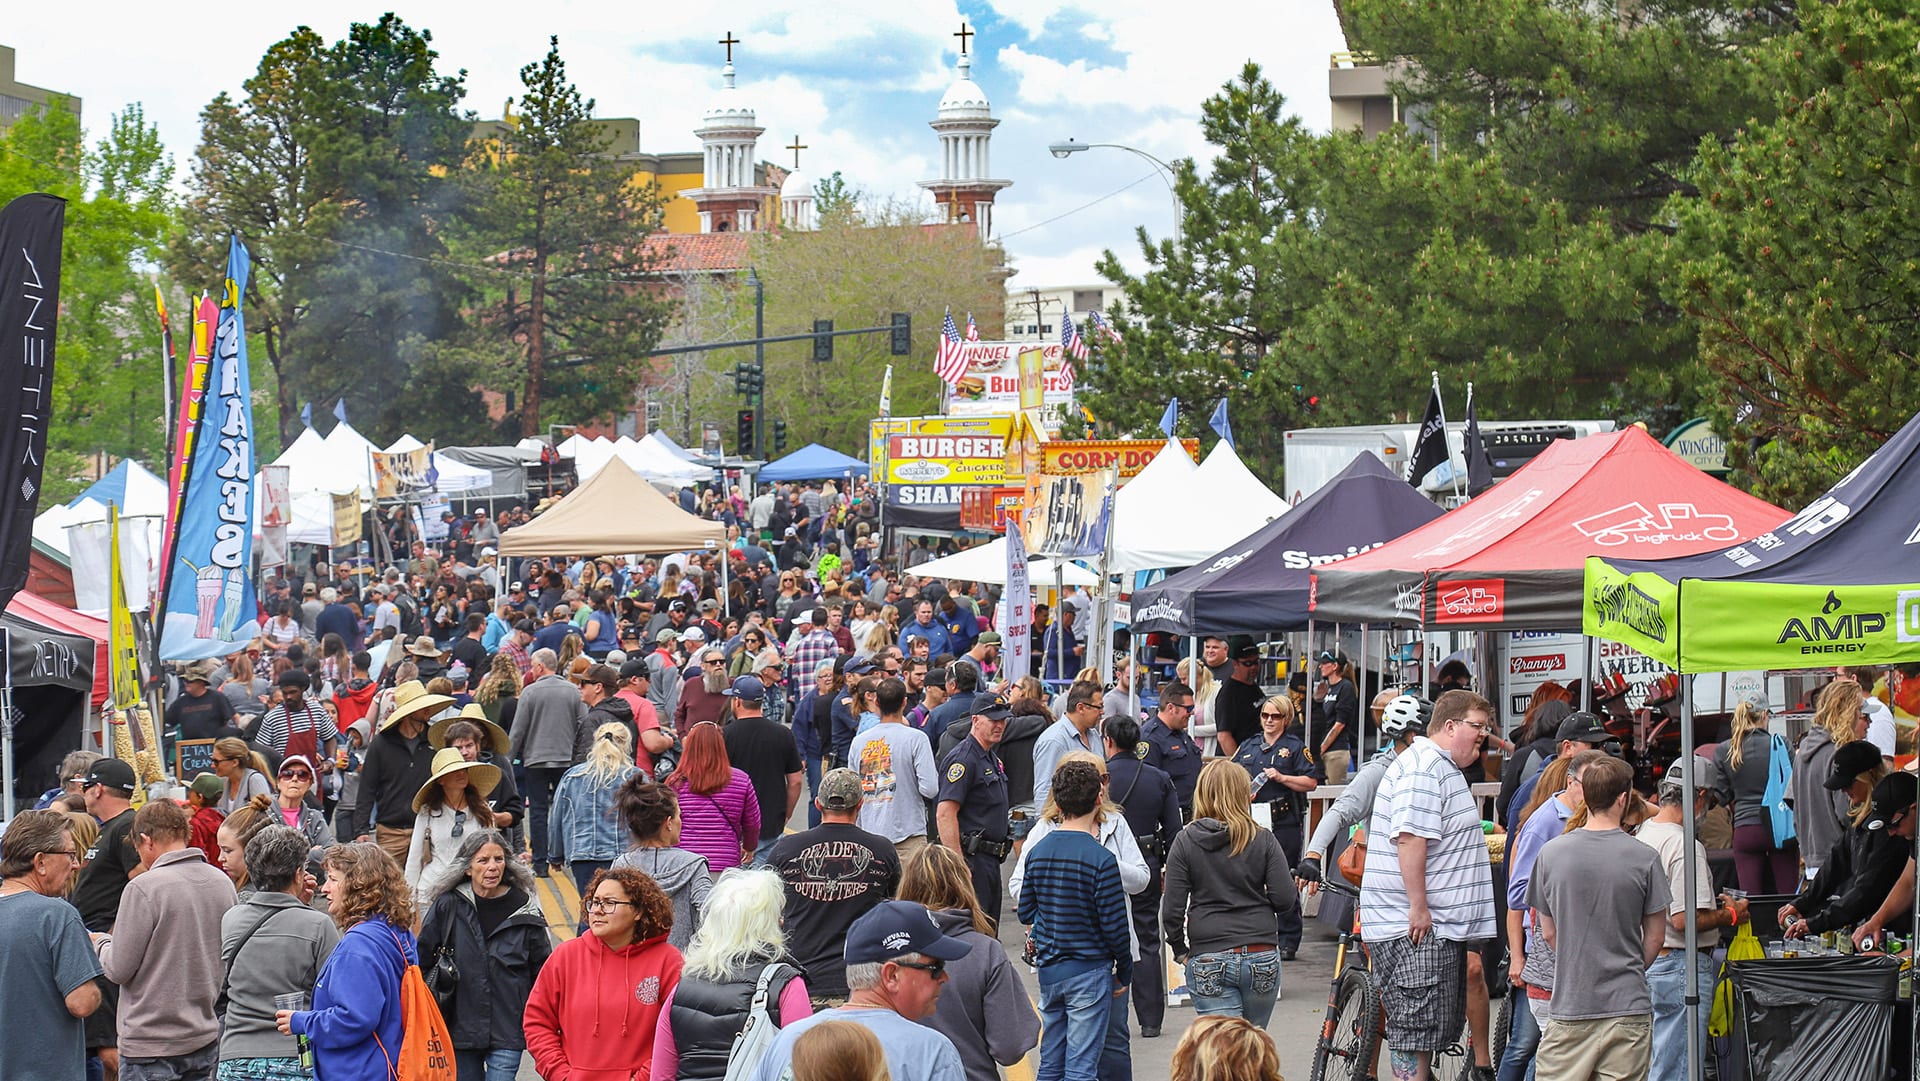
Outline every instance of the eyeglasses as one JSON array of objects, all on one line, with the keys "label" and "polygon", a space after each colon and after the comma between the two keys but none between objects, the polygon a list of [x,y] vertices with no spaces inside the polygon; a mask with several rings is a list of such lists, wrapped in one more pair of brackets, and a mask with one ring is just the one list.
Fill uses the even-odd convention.
[{"label": "eyeglasses", "polygon": [[1453,722],[1473,729],[1480,734],[1484,735],[1492,731],[1492,726],[1488,724],[1477,723],[1462,720]]},{"label": "eyeglasses", "polygon": [[946,971],[946,962],[937,960],[932,962],[899,961],[894,963],[901,967],[916,969],[927,973],[930,978],[937,980],[944,978]]},{"label": "eyeglasses", "polygon": [[634,902],[623,900],[596,897],[586,900],[583,904],[584,909],[588,911],[596,911],[611,912],[619,906],[634,906]]},{"label": "eyeglasses", "polygon": [[1164,708],[1176,709],[1191,713],[1194,708],[1192,701],[1184,702],[1174,702],[1170,701],[1164,703]]},{"label": "eyeglasses", "polygon": [[76,849],[70,848],[56,850],[49,850],[38,855],[57,856],[64,856],[70,860],[78,862],[80,854]]},{"label": "eyeglasses", "polygon": [[283,780],[288,780],[311,781],[314,777],[309,771],[295,769],[293,770],[283,770],[279,772],[278,777]]},{"label": "eyeglasses", "polygon": [[706,665],[715,665],[715,666],[724,664],[724,661],[720,659],[707,659],[702,663]]},{"label": "eyeglasses", "polygon": [[237,758],[225,757],[214,755],[210,760],[215,764],[236,762]]}]

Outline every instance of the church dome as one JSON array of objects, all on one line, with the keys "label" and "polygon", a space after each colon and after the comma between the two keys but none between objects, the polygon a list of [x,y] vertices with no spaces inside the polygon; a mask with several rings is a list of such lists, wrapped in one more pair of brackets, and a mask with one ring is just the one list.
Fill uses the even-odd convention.
[{"label": "church dome", "polygon": [[723,72],[723,86],[711,101],[703,114],[705,127],[731,126],[755,126],[756,116],[753,108],[735,86],[735,69],[728,63]]},{"label": "church dome", "polygon": [[940,119],[991,119],[991,108],[983,89],[970,78],[971,57],[964,55],[959,58],[956,81],[947,89],[939,105],[938,114]]},{"label": "church dome", "polygon": [[780,195],[782,199],[812,198],[813,180],[798,168],[787,175],[780,185]]}]

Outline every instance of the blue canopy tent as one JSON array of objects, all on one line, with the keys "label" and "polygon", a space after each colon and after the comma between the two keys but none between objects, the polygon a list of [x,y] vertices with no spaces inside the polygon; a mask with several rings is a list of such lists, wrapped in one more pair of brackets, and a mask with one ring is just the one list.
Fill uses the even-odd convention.
[{"label": "blue canopy tent", "polygon": [[123,515],[137,515],[164,512],[165,482],[131,458],[123,460],[104,476],[69,502],[67,507],[76,507],[84,500],[91,499],[103,506],[110,504],[117,506]]},{"label": "blue canopy tent", "polygon": [[768,464],[758,472],[757,479],[762,482],[836,479],[866,473],[869,466],[859,460],[816,443],[812,443]]}]

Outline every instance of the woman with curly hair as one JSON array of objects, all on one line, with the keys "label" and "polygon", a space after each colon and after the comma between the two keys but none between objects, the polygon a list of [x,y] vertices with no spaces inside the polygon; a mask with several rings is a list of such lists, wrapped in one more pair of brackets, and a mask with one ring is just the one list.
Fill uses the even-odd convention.
[{"label": "woman with curly hair", "polygon": [[523,683],[523,678],[512,656],[503,650],[494,655],[489,671],[476,688],[475,699],[488,719],[510,733],[516,712],[518,693]]},{"label": "woman with curly hair", "polygon": [[1282,1081],[1277,1048],[1266,1032],[1240,1017],[1215,1014],[1196,1018],[1175,1048],[1170,1066],[1171,1081]]},{"label": "woman with curly hair", "polygon": [[535,981],[524,1015],[526,1043],[543,1078],[649,1078],[656,1029],[665,1003],[679,983],[683,963],[681,953],[668,942],[673,913],[671,901],[650,878],[635,869],[617,867],[596,872],[584,900],[590,931],[557,947]]},{"label": "woman with curly hair", "polygon": [[414,894],[397,863],[378,844],[358,843],[333,846],[326,851],[324,893],[342,938],[327,959],[314,986],[311,1011],[276,1011],[276,1027],[284,1034],[307,1037],[314,1054],[316,1076],[332,1081],[383,1081],[394,1076],[402,1041],[401,981],[407,967],[418,963],[417,942],[412,931],[416,912]]}]

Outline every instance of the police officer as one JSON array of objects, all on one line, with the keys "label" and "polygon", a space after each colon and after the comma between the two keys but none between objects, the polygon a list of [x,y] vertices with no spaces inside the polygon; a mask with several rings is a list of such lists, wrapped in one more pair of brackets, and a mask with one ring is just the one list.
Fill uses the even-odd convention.
[{"label": "police officer", "polygon": [[1162,688],[1158,713],[1142,726],[1136,756],[1142,761],[1167,773],[1175,788],[1183,821],[1191,818],[1193,793],[1202,764],[1200,747],[1187,731],[1193,711],[1194,691],[1183,683],[1174,682]]},{"label": "police officer", "polygon": [[[1307,804],[1305,794],[1318,787],[1317,768],[1300,737],[1288,731],[1294,717],[1292,699],[1285,694],[1269,697],[1259,707],[1261,734],[1242,743],[1232,759],[1248,771],[1253,786],[1252,801],[1269,805],[1273,833],[1280,842],[1290,867],[1299,866]],[[1297,907],[1280,917],[1278,945],[1284,961],[1293,959],[1302,938],[1303,923]]]},{"label": "police officer", "polygon": [[1165,772],[1140,760],[1140,725],[1130,717],[1112,716],[1102,723],[1104,748],[1108,764],[1108,797],[1118,803],[1149,867],[1152,880],[1148,888],[1129,897],[1133,926],[1140,945],[1140,957],[1133,969],[1132,998],[1143,1038],[1159,1036],[1165,1013],[1164,980],[1157,915],[1161,896],[1160,877],[1168,850],[1182,823],[1176,790]]},{"label": "police officer", "polygon": [[1001,863],[1013,847],[1009,837],[1009,794],[1005,767],[994,750],[1004,736],[1011,709],[1004,696],[983,692],[975,697],[971,710],[971,733],[941,759],[936,814],[940,843],[964,856],[982,912],[997,925],[1001,909]]}]

